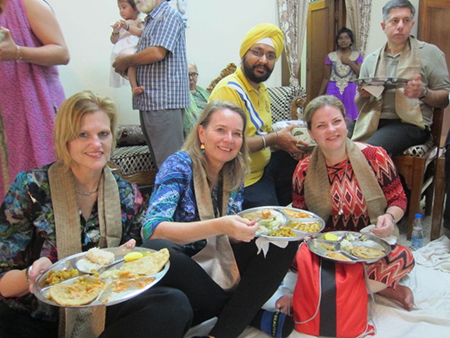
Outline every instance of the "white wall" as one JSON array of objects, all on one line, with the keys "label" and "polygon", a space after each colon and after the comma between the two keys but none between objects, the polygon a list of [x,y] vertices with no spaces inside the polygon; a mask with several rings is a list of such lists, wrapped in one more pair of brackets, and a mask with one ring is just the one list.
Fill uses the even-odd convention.
[{"label": "white wall", "polygon": [[[139,124],[138,112],[132,110],[131,91],[128,86],[117,89],[109,87],[110,57],[112,46],[109,40],[111,31],[110,24],[120,19],[116,0],[48,0],[55,12],[69,48],[71,59],[69,65],[60,67],[60,76],[67,96],[86,89],[90,89],[113,98],[119,106],[121,113],[119,123]],[[228,63],[233,62],[239,65],[239,49],[242,38],[247,31],[256,24],[266,22],[278,24],[277,7],[277,0],[231,0],[223,1],[201,0],[187,0],[188,8],[188,27],[186,31],[188,58],[197,64],[200,73],[199,84],[206,87],[220,72]],[[281,69],[278,63],[272,76],[267,82],[268,86],[281,85]]]}]

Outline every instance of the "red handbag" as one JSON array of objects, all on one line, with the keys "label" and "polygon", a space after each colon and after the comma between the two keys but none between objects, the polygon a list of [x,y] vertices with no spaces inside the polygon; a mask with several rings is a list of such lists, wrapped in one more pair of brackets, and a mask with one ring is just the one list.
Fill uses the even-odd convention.
[{"label": "red handbag", "polygon": [[366,286],[364,268],[362,263],[349,264],[341,263],[336,263],[330,260],[323,259],[310,251],[306,244],[302,244],[296,256],[298,271],[298,277],[293,296],[293,308],[295,324],[295,329],[300,332],[316,336],[343,337],[357,337],[373,333],[373,326],[368,324],[368,296]]}]

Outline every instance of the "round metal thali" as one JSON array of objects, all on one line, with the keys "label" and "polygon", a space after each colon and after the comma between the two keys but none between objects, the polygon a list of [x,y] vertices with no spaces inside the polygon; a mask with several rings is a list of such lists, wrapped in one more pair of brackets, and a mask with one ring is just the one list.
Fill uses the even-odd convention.
[{"label": "round metal thali", "polygon": [[[256,221],[260,226],[255,236],[265,238],[271,241],[297,241],[301,240],[306,236],[314,236],[323,230],[325,226],[325,222],[318,216],[311,212],[300,209],[290,207],[272,206],[265,206],[242,210],[238,215],[249,220]],[[294,234],[294,236],[273,236],[272,231],[277,232],[281,227],[288,227]],[[268,212],[270,212],[270,216],[268,216]],[[299,229],[295,229],[296,225]]]},{"label": "round metal thali", "polygon": [[[338,262],[345,263],[355,263],[359,262],[368,263],[373,263],[387,256],[391,251],[391,246],[385,241],[373,235],[367,234],[362,234],[358,232],[346,231],[333,231],[320,234],[315,238],[310,238],[307,242],[308,248],[314,253],[324,258]],[[353,247],[365,247],[380,250],[379,256],[372,258],[365,258],[359,257],[352,253],[352,250],[348,250],[348,244],[343,242],[345,238]],[[327,234],[334,235],[338,240],[329,240],[325,238]]]},{"label": "round metal thali", "polygon": [[[121,284],[126,285],[123,291],[118,292],[114,290],[113,284],[119,280],[112,280],[107,277],[98,279],[106,281],[106,286],[100,293],[96,299],[88,304],[72,306],[64,306],[57,303],[50,298],[50,288],[54,285],[49,285],[46,280],[50,271],[58,272],[62,270],[78,270],[79,275],[65,280],[59,283],[68,284],[72,284],[81,278],[93,279],[90,274],[80,271],[77,267],[77,261],[86,257],[87,252],[82,252],[65,258],[60,260],[54,264],[36,279],[33,287],[34,295],[41,301],[50,305],[62,307],[85,307],[101,305],[113,305],[130,299],[138,295],[152,287],[162,279],[170,267],[170,259],[165,265],[161,271],[155,274],[135,278],[125,279],[120,279]],[[129,249],[125,247],[117,247],[115,248],[107,248],[102,250],[112,252],[115,256],[115,261],[123,259],[125,255],[131,252],[155,252],[155,250],[137,247],[133,249]],[[104,270],[106,272],[120,268],[126,262],[122,261]]]}]

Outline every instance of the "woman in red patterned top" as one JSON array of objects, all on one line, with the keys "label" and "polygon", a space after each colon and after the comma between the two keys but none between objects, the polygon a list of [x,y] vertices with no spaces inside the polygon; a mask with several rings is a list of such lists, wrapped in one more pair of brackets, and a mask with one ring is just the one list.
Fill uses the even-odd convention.
[{"label": "woman in red patterned top", "polygon": [[[358,231],[370,224],[376,224],[371,233],[379,237],[388,237],[394,233],[395,225],[403,216],[406,210],[407,200],[394,164],[383,148],[350,141],[347,137],[346,117],[344,105],[335,96],[320,96],[309,103],[303,116],[311,136],[319,144],[311,156],[300,161],[294,173],[293,182],[293,207],[309,210],[321,216],[326,222],[325,231],[345,230],[350,231]],[[414,266],[414,260],[410,251],[403,246],[395,245],[387,257],[367,266],[372,291],[400,302],[406,310],[411,310],[413,306],[413,293],[408,287],[399,285],[400,279],[411,271]]]}]

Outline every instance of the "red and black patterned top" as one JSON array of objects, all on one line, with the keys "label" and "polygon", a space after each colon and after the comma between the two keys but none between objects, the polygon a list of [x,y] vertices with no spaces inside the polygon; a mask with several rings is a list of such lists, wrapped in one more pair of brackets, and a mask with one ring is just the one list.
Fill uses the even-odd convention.
[{"label": "red and black patterned top", "polygon": [[[354,175],[351,163],[347,160],[345,160],[333,166],[327,166],[329,182],[331,187],[332,205],[331,215],[327,222],[325,231],[345,230],[350,231],[358,231],[371,223],[368,215],[366,202],[359,185]],[[395,167],[391,159],[383,148],[368,145],[362,151],[375,175],[386,198],[388,207],[393,206],[399,207],[405,211],[407,204],[407,199],[399,177]],[[294,173],[293,180],[293,207],[308,210],[304,196],[304,184],[311,157],[307,157],[299,162]],[[344,211],[339,216],[339,210]]]}]

